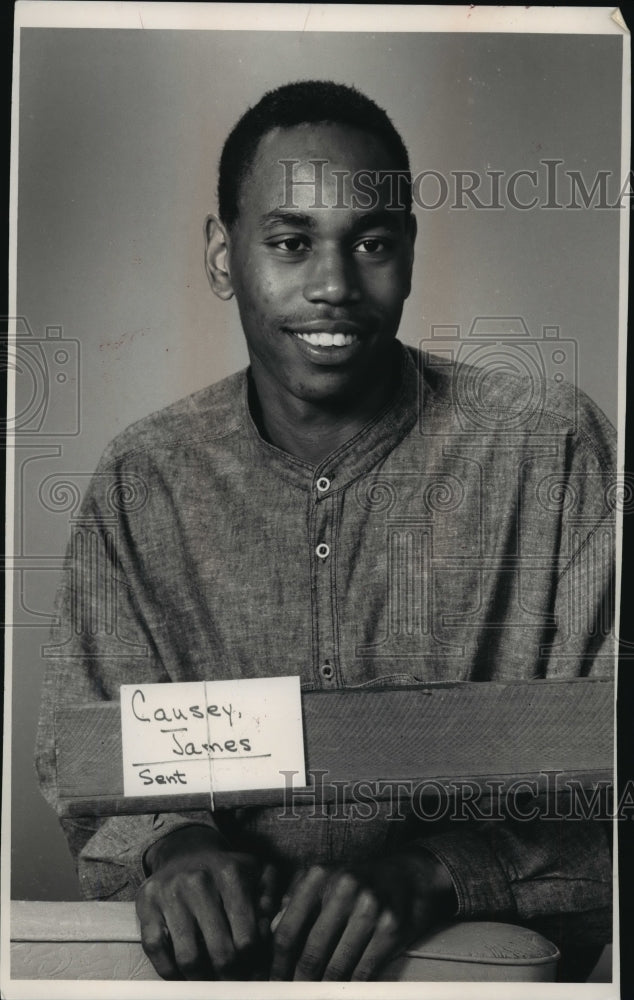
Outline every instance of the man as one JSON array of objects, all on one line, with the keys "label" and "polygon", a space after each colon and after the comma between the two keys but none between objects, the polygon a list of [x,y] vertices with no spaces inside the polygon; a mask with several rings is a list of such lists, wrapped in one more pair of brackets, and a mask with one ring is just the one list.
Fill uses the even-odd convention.
[{"label": "man", "polygon": [[[349,87],[311,80],[271,91],[239,121],[224,146],[219,173],[219,214],[206,220],[206,269],[215,295],[237,300],[251,367],[129,428],[107,449],[81,511],[81,540],[71,545],[66,585],[61,594],[57,653],[46,676],[37,761],[45,795],[57,802],[52,705],[118,697],[119,684],[300,674],[304,690],[425,683],[436,680],[505,680],[609,673],[610,551],[586,563],[595,540],[611,530],[609,495],[614,448],[611,428],[590,402],[567,387],[545,387],[537,412],[526,381],[422,359],[396,340],[403,304],[409,293],[416,235],[407,152],[388,116],[371,101]],[[611,874],[607,836],[599,822],[423,823],[411,814],[399,822],[381,802],[370,821],[317,816],[280,817],[276,808],[166,814],[64,824],[87,897],[136,899],[145,950],[164,978],[371,979],[412,940],[446,919],[485,918],[522,923],[542,930],[558,942],[576,976],[575,956],[595,957],[609,936]],[[96,632],[84,623],[102,619],[105,600],[116,609],[113,627]],[[108,566],[115,593],[96,585],[90,574],[99,563]]]}]

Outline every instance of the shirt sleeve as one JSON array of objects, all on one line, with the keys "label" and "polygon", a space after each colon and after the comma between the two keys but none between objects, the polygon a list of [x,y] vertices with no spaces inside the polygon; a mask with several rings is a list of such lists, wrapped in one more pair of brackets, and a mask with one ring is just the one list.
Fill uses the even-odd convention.
[{"label": "shirt sleeve", "polygon": [[[604,814],[574,816],[574,810],[559,809],[562,819],[539,817],[521,822],[507,816],[504,820],[465,824],[417,842],[444,863],[452,878],[458,902],[456,916],[462,919],[494,919],[530,925],[557,943],[561,950],[605,944],[611,940],[613,877],[611,855],[612,827]],[[597,462],[587,460],[587,448],[579,447],[559,496],[566,517],[562,517],[562,550],[558,555],[558,575],[554,607],[556,624],[544,658],[546,677],[612,677],[615,663],[614,612],[615,503],[617,496],[610,460],[613,438],[600,414],[588,405],[586,417],[602,423],[598,429],[591,427],[595,453],[597,441],[606,443],[601,450],[604,467],[597,472]]]},{"label": "shirt sleeve", "polygon": [[[36,767],[42,792],[54,809],[61,814],[57,770],[56,709],[97,701],[118,699],[120,683],[151,683],[171,680],[152,642],[152,631],[126,576],[126,512],[143,506],[147,484],[133,474],[124,475],[104,458],[97,471],[77,516],[73,518],[62,580],[56,603],[57,621],[45,653],[46,662],[36,745]],[[77,870],[82,894],[87,898],[130,900],[146,877],[142,857],[153,843],[182,826],[194,823],[217,828],[210,810],[198,810],[131,816],[60,818]]]},{"label": "shirt sleeve", "polygon": [[457,900],[456,918],[468,920],[485,919],[515,923],[533,927],[554,941],[563,952],[570,946],[579,947],[607,944],[611,939],[612,909],[612,874],[608,830],[600,819],[579,820],[569,819],[554,820],[538,819],[524,823],[507,820],[489,821],[423,839],[418,843],[444,864],[452,878]]}]

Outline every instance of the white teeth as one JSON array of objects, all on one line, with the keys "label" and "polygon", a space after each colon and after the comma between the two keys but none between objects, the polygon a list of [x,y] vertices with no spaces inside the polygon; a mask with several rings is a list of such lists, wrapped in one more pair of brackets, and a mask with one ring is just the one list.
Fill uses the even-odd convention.
[{"label": "white teeth", "polygon": [[353,334],[335,333],[334,334],[323,332],[318,333],[297,333],[298,337],[314,346],[331,347],[339,347],[351,345],[355,338]]}]

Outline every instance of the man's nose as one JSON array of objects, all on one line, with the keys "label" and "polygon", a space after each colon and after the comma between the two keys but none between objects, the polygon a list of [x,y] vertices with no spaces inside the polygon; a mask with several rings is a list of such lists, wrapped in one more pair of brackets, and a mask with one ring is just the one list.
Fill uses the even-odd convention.
[{"label": "man's nose", "polygon": [[304,287],[304,297],[311,302],[317,302],[322,301],[331,304],[339,304],[350,301],[358,301],[361,296],[357,273],[353,260],[341,251],[333,249],[317,253],[313,253]]}]

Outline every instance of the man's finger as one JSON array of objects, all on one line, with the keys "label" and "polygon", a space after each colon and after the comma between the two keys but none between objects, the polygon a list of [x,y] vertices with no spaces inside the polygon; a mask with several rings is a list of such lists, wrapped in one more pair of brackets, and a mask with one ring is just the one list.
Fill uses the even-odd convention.
[{"label": "man's finger", "polygon": [[376,929],[380,908],[379,904],[375,896],[369,890],[364,890],[358,896],[352,913],[323,973],[323,981],[348,981],[364,953]]},{"label": "man's finger", "polygon": [[382,967],[404,947],[406,943],[402,935],[399,921],[393,912],[385,909],[378,918],[375,931],[358,963],[351,977],[351,981],[370,981],[374,979]]},{"label": "man's finger", "polygon": [[277,910],[279,898],[279,876],[277,868],[271,864],[265,864],[260,876],[258,901],[258,913],[265,917],[271,919]]},{"label": "man's finger", "polygon": [[[189,940],[193,942],[196,938],[204,947],[198,952],[201,956],[199,965],[193,968],[207,973],[199,978],[210,979],[210,972],[213,978],[223,980],[249,977],[248,959],[243,948],[236,945],[231,919],[223,907],[223,901],[218,898],[205,901],[205,905],[197,908],[196,915],[198,926],[197,933]],[[242,941],[239,923],[237,935],[238,941]],[[186,978],[196,978],[186,974]],[[176,950],[177,961],[180,956]]]},{"label": "man's finger", "polygon": [[331,890],[329,886],[327,901],[322,906],[321,912],[308,934],[302,951],[296,965],[294,979],[298,981],[320,981],[330,958],[347,926],[349,920],[355,909],[359,891],[358,881],[351,875],[343,873],[336,878]]},{"label": "man's finger", "polygon": [[233,955],[225,955],[219,966],[216,958],[214,964],[220,978],[241,978],[248,979],[257,954],[260,941],[254,896],[258,891],[257,881],[244,878],[239,870],[233,870],[219,878],[219,889],[233,944]]},{"label": "man's finger", "polygon": [[257,903],[257,926],[263,951],[266,950],[266,946],[274,929],[273,923],[277,913],[280,918],[279,910],[280,902],[279,873],[273,865],[266,864],[261,873]]},{"label": "man's finger", "polygon": [[178,899],[172,899],[163,909],[163,915],[171,941],[174,957],[174,961],[181,978],[188,980],[208,980],[214,977],[212,965],[205,942],[202,937],[196,920],[189,908]]},{"label": "man's finger", "polygon": [[148,912],[142,911],[139,915],[142,947],[157,973],[165,980],[178,980],[182,979],[175,962],[171,939],[166,925],[159,910]]},{"label": "man's finger", "polygon": [[320,910],[322,894],[328,877],[327,869],[317,866],[310,869],[297,885],[290,898],[286,909],[274,933],[274,943],[273,958],[270,975],[270,980],[290,980],[297,960],[300,954],[307,934]]}]

